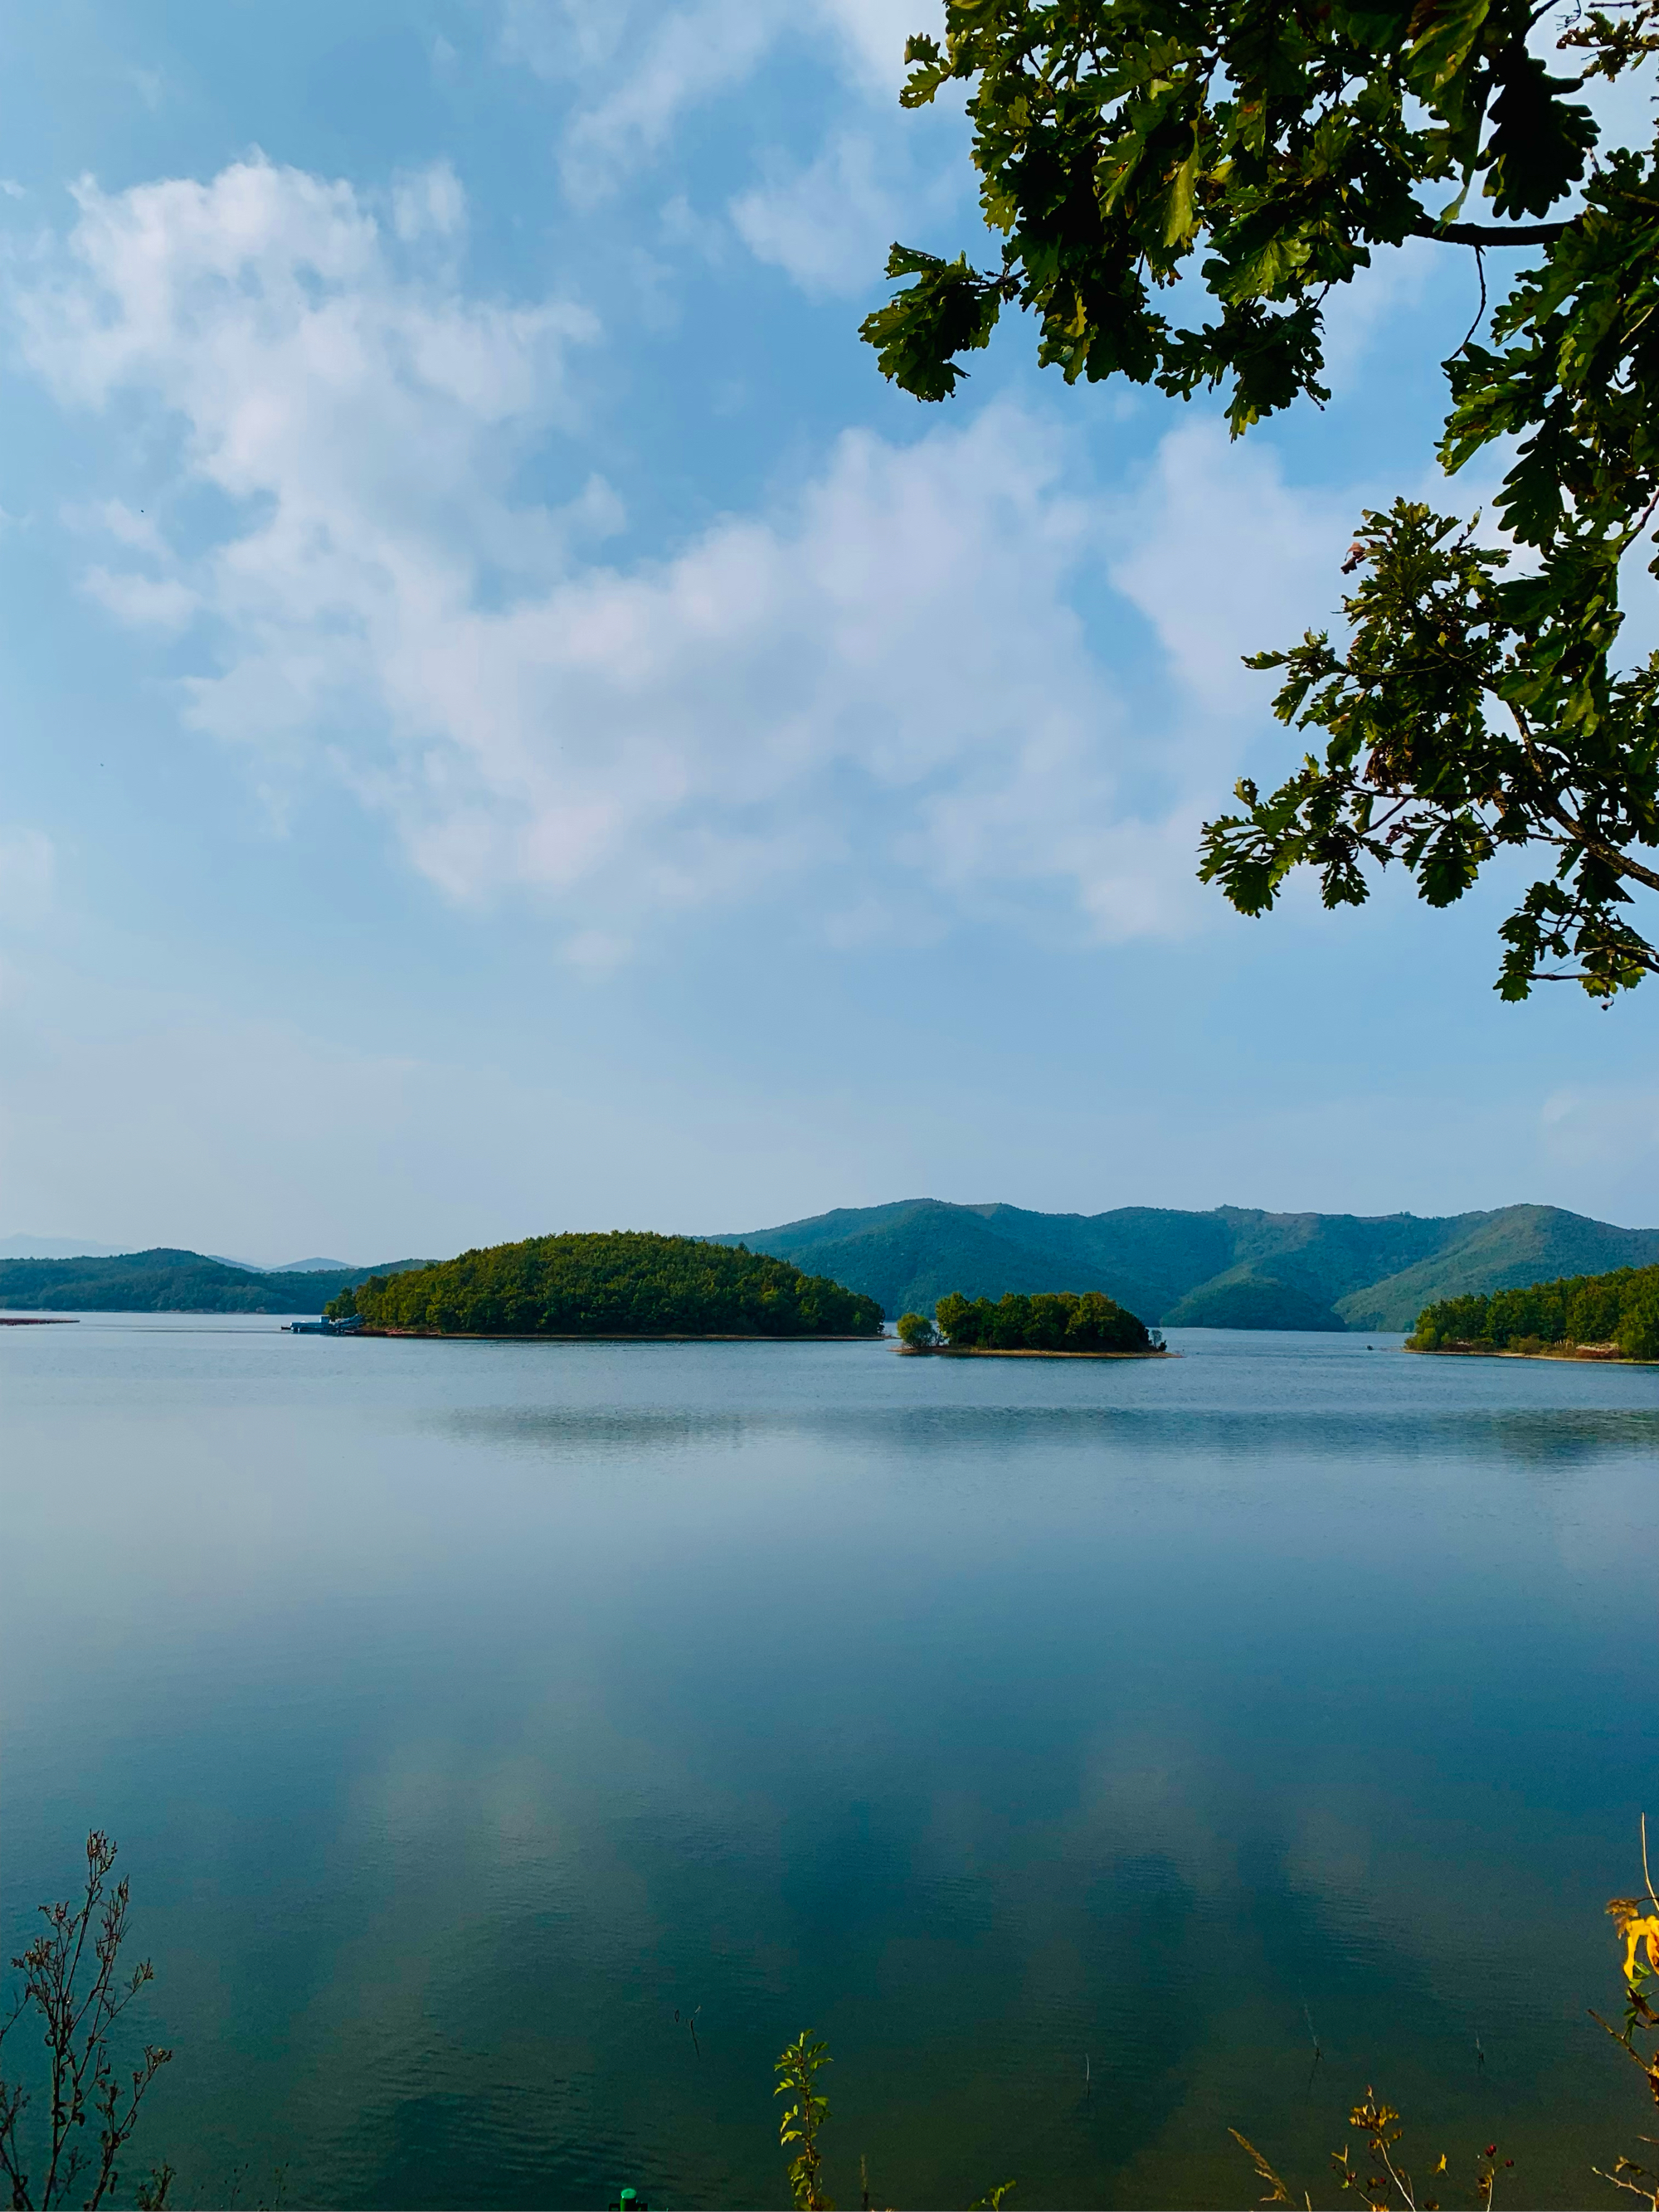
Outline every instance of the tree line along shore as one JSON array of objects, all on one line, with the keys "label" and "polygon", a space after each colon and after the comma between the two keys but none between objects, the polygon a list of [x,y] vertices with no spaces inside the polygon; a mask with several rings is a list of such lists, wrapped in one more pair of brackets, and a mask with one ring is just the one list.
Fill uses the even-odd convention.
[{"label": "tree line along shore", "polygon": [[[1405,1348],[1413,1352],[1474,1356],[1519,1356],[1638,1363],[1659,1362],[1659,1266],[1632,1267],[1445,1299],[1424,1308]],[[1050,1356],[1157,1356],[1166,1350],[1160,1333],[1099,1293],[1007,1294],[998,1301],[951,1294],[938,1301],[932,1316],[908,1311],[896,1323],[902,1350],[910,1354],[1042,1353]]]},{"label": "tree line along shore", "polygon": [[1444,1300],[1424,1309],[1406,1349],[1419,1352],[1659,1362],[1659,1266],[1620,1268],[1603,1274],[1568,1278]]}]

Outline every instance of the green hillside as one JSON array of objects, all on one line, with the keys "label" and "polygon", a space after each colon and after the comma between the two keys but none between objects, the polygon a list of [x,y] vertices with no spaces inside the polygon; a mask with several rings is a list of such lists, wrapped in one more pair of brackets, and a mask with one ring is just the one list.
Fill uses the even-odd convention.
[{"label": "green hillside", "polygon": [[785,1260],[701,1240],[642,1232],[556,1235],[467,1252],[453,1261],[386,1278],[375,1275],[342,1294],[329,1309],[333,1316],[358,1316],[369,1328],[437,1334],[568,1336],[750,1335],[763,1337],[874,1336],[880,1334],[881,1311],[873,1301],[821,1274],[807,1274]]},{"label": "green hillside", "polygon": [[1627,1230],[1553,1208],[1525,1206],[1445,1217],[1281,1214],[1226,1206],[1203,1212],[1132,1206],[1093,1215],[1040,1213],[996,1203],[967,1206],[920,1199],[870,1208],[847,1209],[716,1241],[765,1251],[835,1278],[879,1301],[887,1314],[933,1310],[939,1297],[957,1291],[974,1298],[1055,1290],[1096,1290],[1158,1325],[1409,1331],[1423,1307],[1440,1297],[1586,1272],[1659,1262],[1659,1230]]},{"label": "green hillside", "polygon": [[1247,1264],[1199,1285],[1180,1299],[1165,1317],[1168,1325],[1175,1328],[1270,1328],[1341,1333],[1346,1324],[1328,1304],[1285,1281]]},{"label": "green hillside", "polygon": [[1003,1205],[957,1206],[921,1199],[866,1209],[842,1210],[778,1228],[717,1239],[762,1249],[827,1273],[878,1299],[890,1316],[908,1310],[932,1312],[939,1297],[957,1291],[974,1297],[1060,1289],[1099,1289],[1118,1304],[1142,1316],[1157,1315],[1188,1286],[1229,1265],[1231,1251],[1212,1216],[1126,1209],[1122,1232],[1097,1250],[1088,1217],[1043,1215]]},{"label": "green hillside", "polygon": [[160,1248],[129,1255],[60,1260],[0,1260],[0,1307],[17,1310],[316,1314],[343,1290],[374,1273],[387,1275],[428,1264],[407,1259],[371,1268],[259,1273],[183,1249]]},{"label": "green hillside", "polygon": [[1410,1328],[1425,1304],[1466,1294],[1480,1294],[1565,1277],[1604,1273],[1619,1267],[1638,1267],[1659,1261],[1659,1232],[1622,1230],[1553,1208],[1517,1206],[1491,1215],[1464,1217],[1475,1224],[1467,1237],[1428,1264],[1419,1264],[1340,1299],[1339,1309],[1352,1328]]}]

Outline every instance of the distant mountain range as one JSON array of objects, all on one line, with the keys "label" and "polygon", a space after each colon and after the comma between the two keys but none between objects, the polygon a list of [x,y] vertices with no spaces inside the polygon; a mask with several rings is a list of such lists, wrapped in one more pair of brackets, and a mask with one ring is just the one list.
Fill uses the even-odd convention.
[{"label": "distant mountain range", "polygon": [[316,1314],[343,1289],[374,1273],[389,1274],[428,1265],[426,1260],[409,1259],[374,1267],[331,1267],[307,1271],[259,1271],[184,1249],[159,1248],[135,1254],[39,1258],[0,1258],[0,1307],[18,1310],[221,1312]]},{"label": "distant mountain range", "polygon": [[928,1313],[947,1291],[996,1297],[1009,1291],[1099,1289],[1148,1322],[1168,1327],[1405,1330],[1425,1306],[1451,1296],[1659,1261],[1659,1230],[1626,1230],[1549,1206],[1522,1206],[1441,1218],[1279,1213],[1225,1206],[1202,1212],[1131,1206],[1092,1215],[1040,1213],[999,1203],[965,1206],[925,1199],[823,1214],[780,1226],[711,1239],[778,1255],[879,1300],[890,1318],[908,1310]]},{"label": "distant mountain range", "polygon": [[[119,1246],[74,1238],[44,1238],[21,1235],[0,1239],[0,1260],[131,1256]],[[352,1273],[351,1264],[331,1258],[310,1257],[268,1267],[226,1255],[196,1255],[248,1273],[270,1273],[327,1272]]]},{"label": "distant mountain range", "polygon": [[270,1274],[307,1273],[354,1273],[352,1264],[325,1256],[314,1256],[269,1267],[224,1255],[204,1255],[222,1264],[251,1273]]},{"label": "distant mountain range", "polygon": [[[1627,1230],[1552,1207],[1524,1206],[1444,1217],[1285,1214],[1224,1206],[1204,1213],[1130,1206],[1094,1215],[1041,1213],[998,1203],[965,1206],[925,1199],[831,1212],[772,1228],[709,1239],[778,1256],[878,1300],[890,1318],[908,1310],[928,1312],[947,1291],[996,1297],[1009,1291],[1101,1290],[1146,1321],[1168,1327],[1408,1330],[1424,1307],[1453,1297],[1659,1261],[1659,1230]],[[414,1258],[365,1267],[314,1261],[267,1270],[168,1247],[134,1254],[8,1257],[0,1247],[0,1305],[12,1310],[315,1313],[349,1284],[433,1263]]]}]

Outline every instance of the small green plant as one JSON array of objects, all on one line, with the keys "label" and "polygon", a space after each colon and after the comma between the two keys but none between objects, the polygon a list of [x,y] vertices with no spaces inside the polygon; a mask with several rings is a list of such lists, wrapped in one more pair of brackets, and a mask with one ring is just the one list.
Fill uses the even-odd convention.
[{"label": "small green plant", "polygon": [[[94,1831],[87,1837],[85,1886],[79,1899],[41,1905],[46,1930],[10,1962],[23,1976],[21,1989],[0,2027],[0,2043],[27,2015],[40,2021],[48,2056],[48,2110],[42,2148],[46,2167],[37,2184],[27,2164],[21,2124],[34,2100],[25,2086],[0,2078],[0,2172],[9,2186],[14,2212],[66,2205],[84,2176],[91,2184],[84,2205],[100,2207],[117,2186],[119,2157],[134,2132],[143,2097],[173,2051],[149,2044],[125,2086],[112,2052],[112,2030],[140,1990],[155,1978],[148,1959],[121,1976],[118,1958],[128,1933],[129,1883],[106,1887],[118,1849],[101,1831]],[[137,2203],[146,2212],[159,2212],[167,2203],[174,2171],[164,2163],[136,2191]],[[97,2153],[88,2148],[83,2132],[91,2119],[97,2122]]]},{"label": "small green plant", "polygon": [[900,1316],[896,1324],[896,1333],[901,1342],[912,1349],[929,1348],[936,1342],[938,1333],[933,1320],[919,1313],[907,1312]]},{"label": "small green plant", "polygon": [[797,2101],[787,2108],[780,2121],[780,2145],[787,2150],[794,2143],[800,2146],[787,2169],[796,2212],[835,2212],[832,2201],[822,2193],[821,2158],[817,2142],[818,2130],[830,2115],[829,2101],[816,2087],[817,2075],[831,2060],[826,2044],[812,2041],[809,2032],[804,2030],[793,2044],[787,2046],[775,2064],[779,2079],[774,2094],[795,2096]]},{"label": "small green plant", "polygon": [[[830,2111],[828,2100],[816,2087],[817,2076],[825,2065],[833,2063],[827,2045],[805,2031],[780,2054],[774,2069],[779,2077],[774,2094],[792,2096],[797,2100],[787,2107],[780,2121],[780,2144],[786,2151],[794,2145],[800,2145],[788,2167],[793,2203],[799,2212],[835,2212],[833,2200],[824,2194],[817,2134]],[[972,2212],[998,2212],[1017,2184],[1010,2179],[973,2203]],[[865,2212],[871,2212],[872,2203],[867,2162],[860,2157],[860,2202]]]}]

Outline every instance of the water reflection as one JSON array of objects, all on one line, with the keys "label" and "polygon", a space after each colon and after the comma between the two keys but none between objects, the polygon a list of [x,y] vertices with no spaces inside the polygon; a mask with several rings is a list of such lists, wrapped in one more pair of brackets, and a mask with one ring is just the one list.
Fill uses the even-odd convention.
[{"label": "water reflection", "polygon": [[1431,1413],[1415,1409],[1348,1414],[1326,1407],[1239,1413],[1097,1407],[1004,1406],[769,1408],[740,1413],[720,1409],[506,1405],[441,1409],[422,1418],[427,1432],[465,1443],[582,1457],[767,1449],[798,1439],[832,1449],[966,1457],[1039,1450],[1118,1455],[1126,1458],[1213,1453],[1228,1461],[1364,1455],[1402,1459],[1482,1457],[1527,1462],[1585,1463],[1659,1451],[1659,1409],[1553,1408],[1505,1413],[1478,1409]]},{"label": "water reflection", "polygon": [[1631,1885],[1630,1845],[1656,1749],[1649,1643],[1659,1376],[1387,1358],[1338,1339],[1227,1342],[1162,1369],[901,1363],[878,1347],[429,1347],[58,1330],[0,1340],[9,1448],[1,1466],[6,1934],[61,1880],[77,1826],[106,1822],[127,1848],[174,2063],[155,2126],[204,2202],[236,2164],[286,2160],[295,2200],[341,2204],[592,2204],[626,2181],[676,2204],[778,2201],[770,2057],[809,2021],[834,2042],[832,2172],[846,2203],[865,2150],[882,2202],[964,2202],[1013,2172],[1024,2203],[1237,2203],[1250,2184],[1224,2130],[1240,2124],[1315,2189],[1351,2099],[1371,2079],[1445,2148],[1512,2139],[1531,2203],[1583,2202],[1584,2174],[1641,2126],[1582,2010],[1609,2001],[1602,1900]]}]

